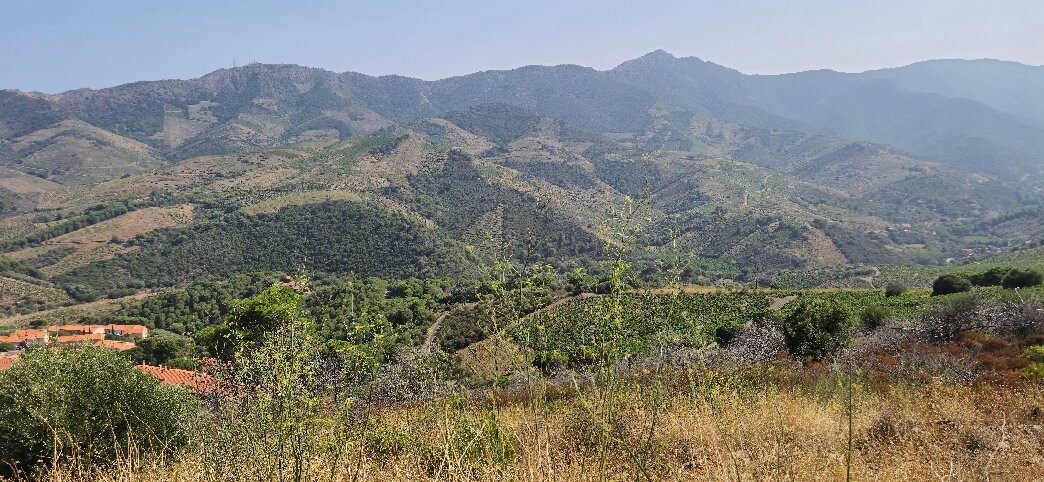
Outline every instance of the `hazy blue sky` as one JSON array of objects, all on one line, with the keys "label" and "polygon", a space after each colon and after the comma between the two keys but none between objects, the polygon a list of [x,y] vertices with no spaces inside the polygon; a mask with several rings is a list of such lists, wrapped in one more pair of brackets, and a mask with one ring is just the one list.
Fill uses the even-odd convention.
[{"label": "hazy blue sky", "polygon": [[351,70],[372,74],[399,74],[432,79],[489,69],[505,69],[530,64],[574,63],[605,69],[660,47],[679,56],[695,56],[750,73],[777,73],[823,68],[851,71],[901,65],[929,58],[999,58],[1037,65],[1044,64],[1044,0],[909,0],[641,1],[547,0],[501,1],[410,1],[374,0],[363,2],[303,1],[218,1],[0,0],[0,87],[54,92],[81,87],[105,87],[138,80],[196,77],[234,62],[296,63],[339,71]]}]

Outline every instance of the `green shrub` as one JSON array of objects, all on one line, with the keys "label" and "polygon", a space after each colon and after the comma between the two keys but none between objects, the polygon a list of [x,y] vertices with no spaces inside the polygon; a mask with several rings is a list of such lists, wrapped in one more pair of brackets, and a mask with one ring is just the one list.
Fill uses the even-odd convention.
[{"label": "green shrub", "polygon": [[897,282],[893,282],[886,285],[884,291],[886,297],[900,296],[905,293],[909,289],[904,285]]},{"label": "green shrub", "polygon": [[1012,269],[1005,275],[1001,281],[1001,285],[1005,288],[1010,289],[1034,286],[1044,283],[1044,274],[1038,271],[1029,269],[1024,270],[1018,269]]},{"label": "green shrub", "polygon": [[1023,351],[1022,356],[1031,362],[1029,365],[1023,369],[1023,373],[1030,378],[1035,378],[1044,379],[1044,345],[1035,345],[1027,348]]},{"label": "green shrub", "polygon": [[745,326],[745,325],[737,320],[730,320],[714,324],[711,330],[711,334],[715,342],[720,346],[727,346],[741,333]]},{"label": "green shrub", "polygon": [[371,458],[380,461],[385,461],[395,456],[402,454],[406,450],[409,440],[408,435],[397,428],[385,425],[379,425],[365,432],[364,439],[364,446],[367,453]]},{"label": "green shrub", "polygon": [[1011,268],[1007,267],[994,267],[987,271],[969,276],[969,281],[976,286],[996,286],[1000,285],[1004,276],[1008,274]]},{"label": "green shrub", "polygon": [[884,306],[878,305],[874,305],[866,308],[860,315],[860,320],[865,328],[870,330],[874,330],[883,325],[892,318],[892,313],[890,309]]},{"label": "green shrub", "polygon": [[90,347],[60,350],[42,349],[28,351],[11,368],[0,373],[0,474],[16,469],[24,472],[41,463],[49,463],[56,455],[60,461],[74,460],[89,465],[110,463],[130,449],[148,454],[174,449],[186,443],[189,437],[184,425],[195,403],[195,397],[183,388],[161,385],[157,379],[134,368],[133,364],[115,351]]},{"label": "green shrub", "polygon": [[960,276],[952,274],[944,274],[936,279],[933,284],[932,296],[936,296],[970,291],[972,287],[972,283],[966,279]]},{"label": "green shrub", "polygon": [[816,359],[827,357],[846,345],[850,338],[850,315],[840,304],[822,299],[814,299],[802,303],[788,316],[783,321],[784,341],[789,351],[796,356],[809,357]]},{"label": "green shrub", "polygon": [[1022,356],[1031,362],[1044,363],[1044,345],[1035,345],[1027,348],[1023,351]]}]

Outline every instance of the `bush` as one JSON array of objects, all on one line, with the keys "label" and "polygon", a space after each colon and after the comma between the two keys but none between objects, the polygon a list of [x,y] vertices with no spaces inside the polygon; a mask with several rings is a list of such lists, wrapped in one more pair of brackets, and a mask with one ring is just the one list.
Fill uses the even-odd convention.
[{"label": "bush", "polygon": [[985,320],[982,313],[985,300],[975,293],[969,293],[956,296],[929,308],[923,315],[922,324],[927,330],[931,338],[938,342],[947,341],[956,338],[957,334],[963,331],[979,329],[985,325]]},{"label": "bush", "polygon": [[712,336],[714,340],[718,345],[723,347],[727,346],[744,330],[745,326],[744,324],[737,321],[733,321],[731,322],[724,322],[716,324],[712,329]]},{"label": "bush", "polygon": [[976,286],[996,286],[1000,285],[1005,275],[1007,275],[1011,268],[1005,267],[994,267],[987,271],[969,276],[969,281]]},{"label": "bush", "polygon": [[1011,269],[1003,278],[1000,284],[1005,288],[1010,289],[1034,286],[1044,283],[1044,274],[1038,271],[1028,269],[1024,270],[1016,269]]},{"label": "bush", "polygon": [[1024,368],[1023,373],[1030,378],[1040,378],[1044,379],[1044,345],[1035,345],[1027,348],[1021,355],[1030,362],[1028,366]]},{"label": "bush", "polygon": [[364,437],[364,446],[367,453],[371,458],[382,462],[401,454],[407,449],[409,439],[408,435],[397,428],[385,425],[379,425],[365,432]]},{"label": "bush", "polygon": [[838,303],[817,299],[801,303],[783,322],[784,343],[793,355],[818,359],[827,357],[846,345],[850,338],[850,326],[849,313]]},{"label": "bush", "polygon": [[893,316],[891,310],[886,307],[878,305],[874,305],[866,308],[860,315],[860,320],[865,328],[870,330],[874,330],[883,325]]},{"label": "bush", "polygon": [[60,350],[44,349],[28,351],[9,369],[0,374],[0,473],[31,471],[38,463],[48,464],[56,455],[58,462],[75,460],[88,465],[111,463],[130,450],[148,454],[175,449],[188,441],[188,434],[184,424],[195,403],[195,397],[183,388],[161,385],[157,379],[134,368],[133,364],[115,351],[90,347]]},{"label": "bush", "polygon": [[951,294],[970,291],[972,288],[972,283],[966,279],[957,275],[950,274],[946,274],[939,277],[934,281],[933,286],[932,296]]},{"label": "bush", "polygon": [[884,291],[886,297],[900,296],[905,293],[909,289],[904,285],[900,283],[894,282],[886,285]]}]

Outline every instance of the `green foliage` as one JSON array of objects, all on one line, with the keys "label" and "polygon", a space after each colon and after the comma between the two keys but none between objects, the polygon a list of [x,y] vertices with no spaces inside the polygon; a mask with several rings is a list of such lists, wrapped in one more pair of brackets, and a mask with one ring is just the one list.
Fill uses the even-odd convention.
[{"label": "green foliage", "polygon": [[270,270],[294,272],[301,268],[334,273],[357,273],[364,276],[375,275],[388,277],[429,276],[466,273],[470,267],[461,245],[449,239],[442,233],[380,206],[339,201],[299,206],[289,206],[276,213],[249,216],[239,212],[219,213],[188,228],[156,230],[131,240],[140,250],[65,273],[55,278],[66,285],[76,285],[95,292],[106,292],[124,287],[177,285],[195,281],[200,277],[223,277],[246,272]]},{"label": "green foliage", "polygon": [[236,301],[253,296],[268,288],[280,278],[276,273],[262,272],[258,273],[236,275],[222,281],[205,281],[194,283],[184,289],[160,293],[136,302],[128,303],[110,315],[83,318],[80,322],[94,324],[143,324],[151,328],[165,330],[178,334],[192,335],[208,326],[219,324],[228,315]]},{"label": "green foliage", "polygon": [[252,350],[264,340],[265,335],[276,330],[296,318],[301,306],[302,297],[299,292],[288,286],[277,284],[251,298],[234,302],[228,317],[222,324],[208,327],[196,334],[196,338],[212,355],[225,360],[230,360],[243,350]]},{"label": "green foliage", "polygon": [[[578,226],[570,217],[557,212],[544,201],[529,194],[509,189],[490,181],[465,152],[451,149],[440,171],[408,176],[409,188],[394,186],[385,190],[384,194],[398,200],[437,224],[451,234],[461,239],[476,236],[483,240],[487,233],[483,223],[494,217],[498,219],[510,256],[517,258],[534,255],[563,261],[590,257],[600,252],[601,245],[596,236]],[[402,276],[415,276],[421,273],[413,272]]]},{"label": "green foliage", "polygon": [[1044,282],[1044,274],[1039,271],[1028,269],[1013,269],[1005,274],[1000,284],[1005,288],[1009,289],[1030,287],[1040,285]]},{"label": "green foliage", "polygon": [[149,337],[136,341],[135,347],[125,353],[137,364],[144,364],[192,370],[199,370],[199,365],[198,359],[204,355],[203,350],[196,345],[193,339],[189,337],[165,332],[153,331]]},{"label": "green foliage", "polygon": [[972,283],[965,278],[954,274],[945,274],[940,276],[933,282],[932,289],[932,296],[936,296],[970,291],[972,288]]},{"label": "green foliage", "polygon": [[576,267],[568,276],[566,281],[568,289],[574,294],[587,293],[591,293],[595,292],[597,288],[598,280],[593,276],[589,274],[582,268]]},{"label": "green foliage", "polygon": [[860,320],[863,326],[864,327],[869,330],[874,330],[888,322],[893,317],[891,310],[884,306],[880,305],[875,305],[865,308],[860,314]]},{"label": "green foliage", "polygon": [[499,144],[505,144],[522,137],[535,131],[540,121],[539,117],[518,107],[501,103],[476,105],[463,110],[447,112],[443,117],[466,130],[490,139]]},{"label": "green foliage", "polygon": [[1028,360],[1032,362],[1040,363],[1044,363],[1044,345],[1035,345],[1027,347],[1023,352],[1022,356]]},{"label": "green foliage", "polygon": [[668,333],[677,334],[679,343],[691,346],[700,346],[713,339],[719,329],[725,331],[738,324],[743,324],[760,316],[768,309],[769,304],[765,295],[760,293],[705,293],[668,296],[624,292],[616,295],[617,302],[604,295],[573,299],[551,310],[536,313],[510,331],[512,340],[534,351],[536,362],[543,363],[560,362],[565,365],[593,364],[606,349],[623,355],[648,353],[659,336]]},{"label": "green foliage", "polygon": [[[344,413],[343,397],[326,413],[331,386],[320,382],[321,345],[315,336],[313,324],[300,313],[300,295],[287,287],[277,285],[254,297],[236,304],[224,326],[233,363],[226,366],[233,368],[218,375],[225,390],[215,401],[213,431],[203,442],[205,462],[216,474],[233,461],[256,472],[241,475],[253,479],[298,480],[314,461],[310,455],[319,452],[322,439],[318,436],[330,413]],[[250,456],[261,452],[265,457]]]},{"label": "green foliage", "polygon": [[728,346],[742,331],[745,326],[745,324],[738,320],[731,320],[718,323],[712,326],[711,330],[714,341],[720,346]]},{"label": "green foliage", "polygon": [[812,224],[816,228],[823,230],[850,262],[857,263],[880,264],[894,264],[900,261],[899,257],[886,249],[881,241],[859,231],[851,229],[839,223],[828,222],[821,219],[815,219]]},{"label": "green foliage", "polygon": [[890,297],[897,296],[904,294],[908,289],[904,284],[896,282],[890,282],[885,286],[884,291],[886,297]]},{"label": "green foliage", "polygon": [[801,301],[795,310],[783,319],[783,329],[784,341],[789,351],[796,356],[822,359],[834,353],[845,346],[849,342],[851,325],[849,312],[842,305],[819,299]]},{"label": "green foliage", "polygon": [[119,216],[141,207],[143,203],[129,200],[118,200],[92,206],[88,208],[81,214],[59,223],[18,238],[0,241],[0,251],[9,251],[39,244],[45,241],[99,222]]},{"label": "green foliage", "polygon": [[1026,348],[1021,355],[1030,362],[1028,366],[1023,369],[1023,373],[1029,378],[1044,379],[1044,345],[1035,345]]},{"label": "green foliage", "polygon": [[451,445],[449,448],[453,456],[470,465],[476,465],[482,463],[489,463],[495,465],[503,465],[513,462],[519,454],[518,439],[500,423],[494,413],[482,420],[480,426],[463,425],[454,432]]},{"label": "green foliage", "polygon": [[381,424],[367,430],[364,434],[363,439],[363,444],[368,456],[374,459],[382,462],[401,454],[408,448],[409,438],[408,434],[394,427],[385,424]]},{"label": "green foliage", "polygon": [[976,286],[997,286],[1001,285],[1002,280],[1011,270],[1011,268],[1002,266],[994,267],[984,272],[973,274],[968,276],[969,281]]},{"label": "green foliage", "polygon": [[87,465],[114,462],[117,456],[133,448],[148,456],[166,450],[174,450],[189,440],[184,424],[194,407],[194,397],[183,388],[161,385],[157,379],[136,369],[126,358],[111,350],[84,347],[67,349],[41,349],[25,352],[20,361],[0,374],[0,455],[0,474],[14,466],[21,471],[31,470],[38,462],[48,463],[55,456],[62,461],[76,460]]}]

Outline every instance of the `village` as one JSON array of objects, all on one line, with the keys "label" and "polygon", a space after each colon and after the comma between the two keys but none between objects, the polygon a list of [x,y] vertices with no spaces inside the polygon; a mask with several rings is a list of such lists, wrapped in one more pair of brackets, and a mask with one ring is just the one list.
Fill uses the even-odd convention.
[{"label": "village", "polygon": [[[48,347],[55,348],[82,346],[90,346],[122,352],[134,349],[137,342],[149,336],[149,328],[143,325],[105,324],[107,325],[74,324],[70,325],[59,325],[36,329],[22,329],[16,330],[7,335],[0,335],[0,371],[9,369],[20,359],[23,351]],[[183,386],[201,393],[210,383],[210,377],[193,371],[143,364],[138,364],[138,369],[159,379],[161,383]]]}]

